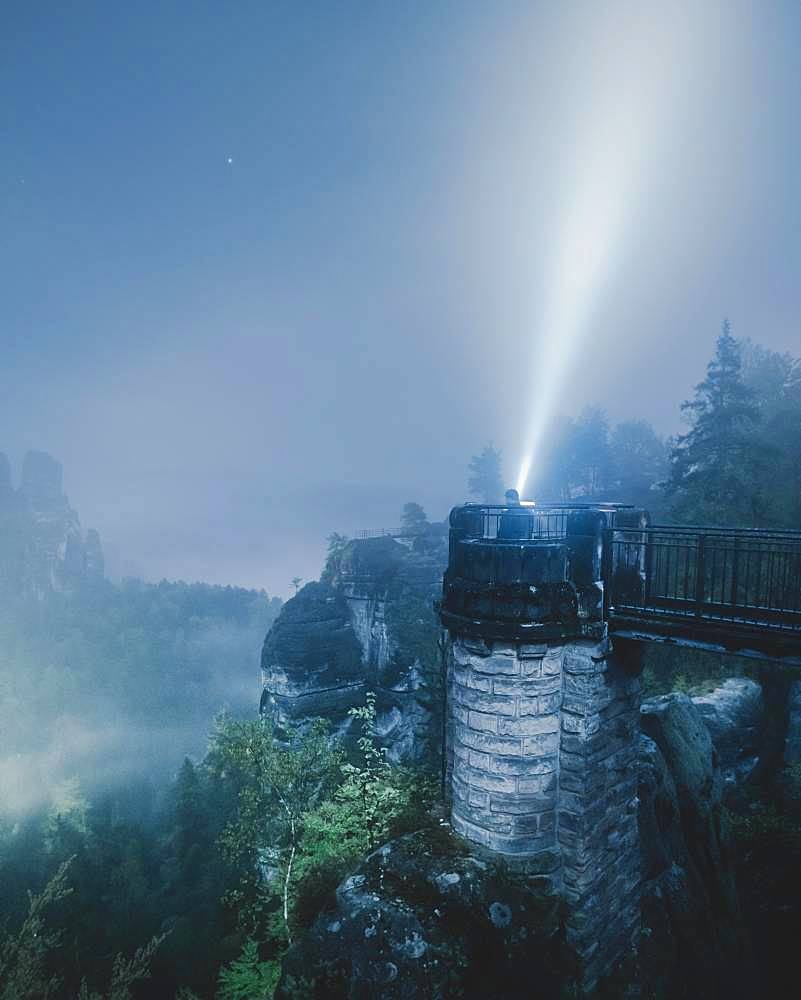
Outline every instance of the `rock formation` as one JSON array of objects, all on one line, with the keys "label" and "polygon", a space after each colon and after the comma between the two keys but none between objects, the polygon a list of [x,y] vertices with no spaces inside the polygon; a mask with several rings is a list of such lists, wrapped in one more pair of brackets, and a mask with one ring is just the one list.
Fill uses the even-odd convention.
[{"label": "rock formation", "polygon": [[763,712],[762,687],[752,679],[744,677],[733,677],[727,679],[709,694],[692,696],[693,703],[700,713],[708,729],[720,763],[724,783],[730,785],[746,779],[755,766],[759,755],[760,724]]},{"label": "rock formation", "polygon": [[388,537],[350,541],[324,575],[326,582],[308,584],[287,602],[265,640],[262,655],[263,696],[261,706],[277,723],[300,722],[318,715],[328,719],[336,732],[345,733],[349,728],[348,709],[363,702],[368,689],[377,692],[377,733],[392,760],[417,760],[439,749],[440,731],[436,719],[439,667],[437,643],[439,632],[432,603],[439,590],[447,552],[436,534],[431,542],[410,547]]},{"label": "rock formation", "polygon": [[52,590],[63,590],[103,576],[103,559],[99,536],[96,531],[89,531],[84,539],[78,517],[63,492],[63,474],[61,464],[44,452],[30,451],[25,456],[19,489],[14,490],[8,458],[0,453],[0,586],[13,594],[30,593],[41,595]]},{"label": "rock formation", "polygon": [[381,998],[387,1000],[457,997],[496,1000],[537,996],[543,1000],[565,996],[578,968],[564,942],[560,902],[543,887],[540,879],[499,866],[496,859],[482,857],[445,832],[436,829],[408,835],[382,847],[368,858],[362,868],[339,886],[332,910],[321,914],[311,929],[287,954],[275,1000],[322,998]]},{"label": "rock formation", "polygon": [[[441,828],[406,836],[381,847],[339,887],[330,907],[289,951],[276,997],[385,998],[530,997],[535,977],[537,997],[580,996],[581,971],[565,930],[566,914],[545,877],[527,868],[525,861],[501,860]],[[600,997],[621,997],[637,977],[642,995],[668,1000],[688,997],[725,1000],[755,996],[749,947],[737,899],[725,813],[721,806],[723,780],[712,741],[698,709],[686,694],[672,694],[644,703],[638,749],[642,924],[638,953],[628,956],[619,975],[599,984]]]},{"label": "rock formation", "polygon": [[748,941],[737,897],[726,814],[722,807],[723,779],[711,738],[700,713],[687,694],[673,693],[643,703],[639,759],[639,823],[641,850],[643,934],[640,957],[644,977],[651,982],[657,996],[686,996],[728,999],[754,996]]}]

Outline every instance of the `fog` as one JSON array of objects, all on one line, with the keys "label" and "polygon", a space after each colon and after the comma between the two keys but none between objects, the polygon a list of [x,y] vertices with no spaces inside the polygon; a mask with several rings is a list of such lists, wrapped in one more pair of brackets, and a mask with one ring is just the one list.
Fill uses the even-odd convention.
[{"label": "fog", "polygon": [[724,315],[737,334],[776,350],[797,349],[801,289],[798,253],[801,10],[796,3],[735,3],[441,3],[430,5],[278,4],[198,5],[190,17],[159,5],[82,5],[80,9],[7,6],[0,48],[4,127],[0,190],[4,291],[0,304],[0,445],[17,463],[27,448],[47,449],[65,464],[67,493],[85,525],[99,528],[113,572],[258,586],[287,597],[292,576],[317,577],[329,532],[394,526],[402,503],[415,498],[436,518],[464,497],[469,457],[490,440],[502,449],[509,483],[532,448],[532,424],[600,403],[613,421],[642,416],[666,434],[679,429],[679,405],[702,375]]}]

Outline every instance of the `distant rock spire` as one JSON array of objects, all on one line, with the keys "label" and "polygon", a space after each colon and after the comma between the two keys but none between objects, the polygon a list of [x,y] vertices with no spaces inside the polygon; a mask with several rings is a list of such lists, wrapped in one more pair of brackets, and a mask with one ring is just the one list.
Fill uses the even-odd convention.
[{"label": "distant rock spire", "polygon": [[23,463],[20,493],[37,506],[40,503],[52,503],[63,499],[63,470],[61,464],[48,453],[37,451],[29,451],[25,456]]}]

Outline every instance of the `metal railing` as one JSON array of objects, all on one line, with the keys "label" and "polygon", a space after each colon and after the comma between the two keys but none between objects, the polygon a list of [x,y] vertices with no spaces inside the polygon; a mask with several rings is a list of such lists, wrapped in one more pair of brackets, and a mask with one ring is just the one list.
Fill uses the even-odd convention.
[{"label": "metal railing", "polygon": [[682,616],[735,625],[763,626],[786,631],[801,631],[801,532],[688,526],[655,526],[644,529],[612,529],[605,531],[605,602],[610,614],[645,617]]},{"label": "metal railing", "polygon": [[569,503],[530,504],[525,502],[519,506],[483,504],[467,504],[457,509],[462,537],[476,540],[489,541],[508,539],[518,541],[556,541],[564,539],[569,535],[569,520],[572,515],[601,511],[613,514],[616,510],[631,509],[625,505],[609,505]]}]

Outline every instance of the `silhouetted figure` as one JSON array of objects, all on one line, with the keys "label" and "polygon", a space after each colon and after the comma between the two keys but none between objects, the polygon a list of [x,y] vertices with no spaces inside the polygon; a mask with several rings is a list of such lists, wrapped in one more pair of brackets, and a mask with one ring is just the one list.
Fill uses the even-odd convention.
[{"label": "silhouetted figure", "polygon": [[508,489],[505,494],[505,504],[508,511],[500,515],[498,526],[498,538],[506,540],[523,539],[528,539],[530,531],[530,517],[527,509],[521,506],[519,495],[517,489]]}]

